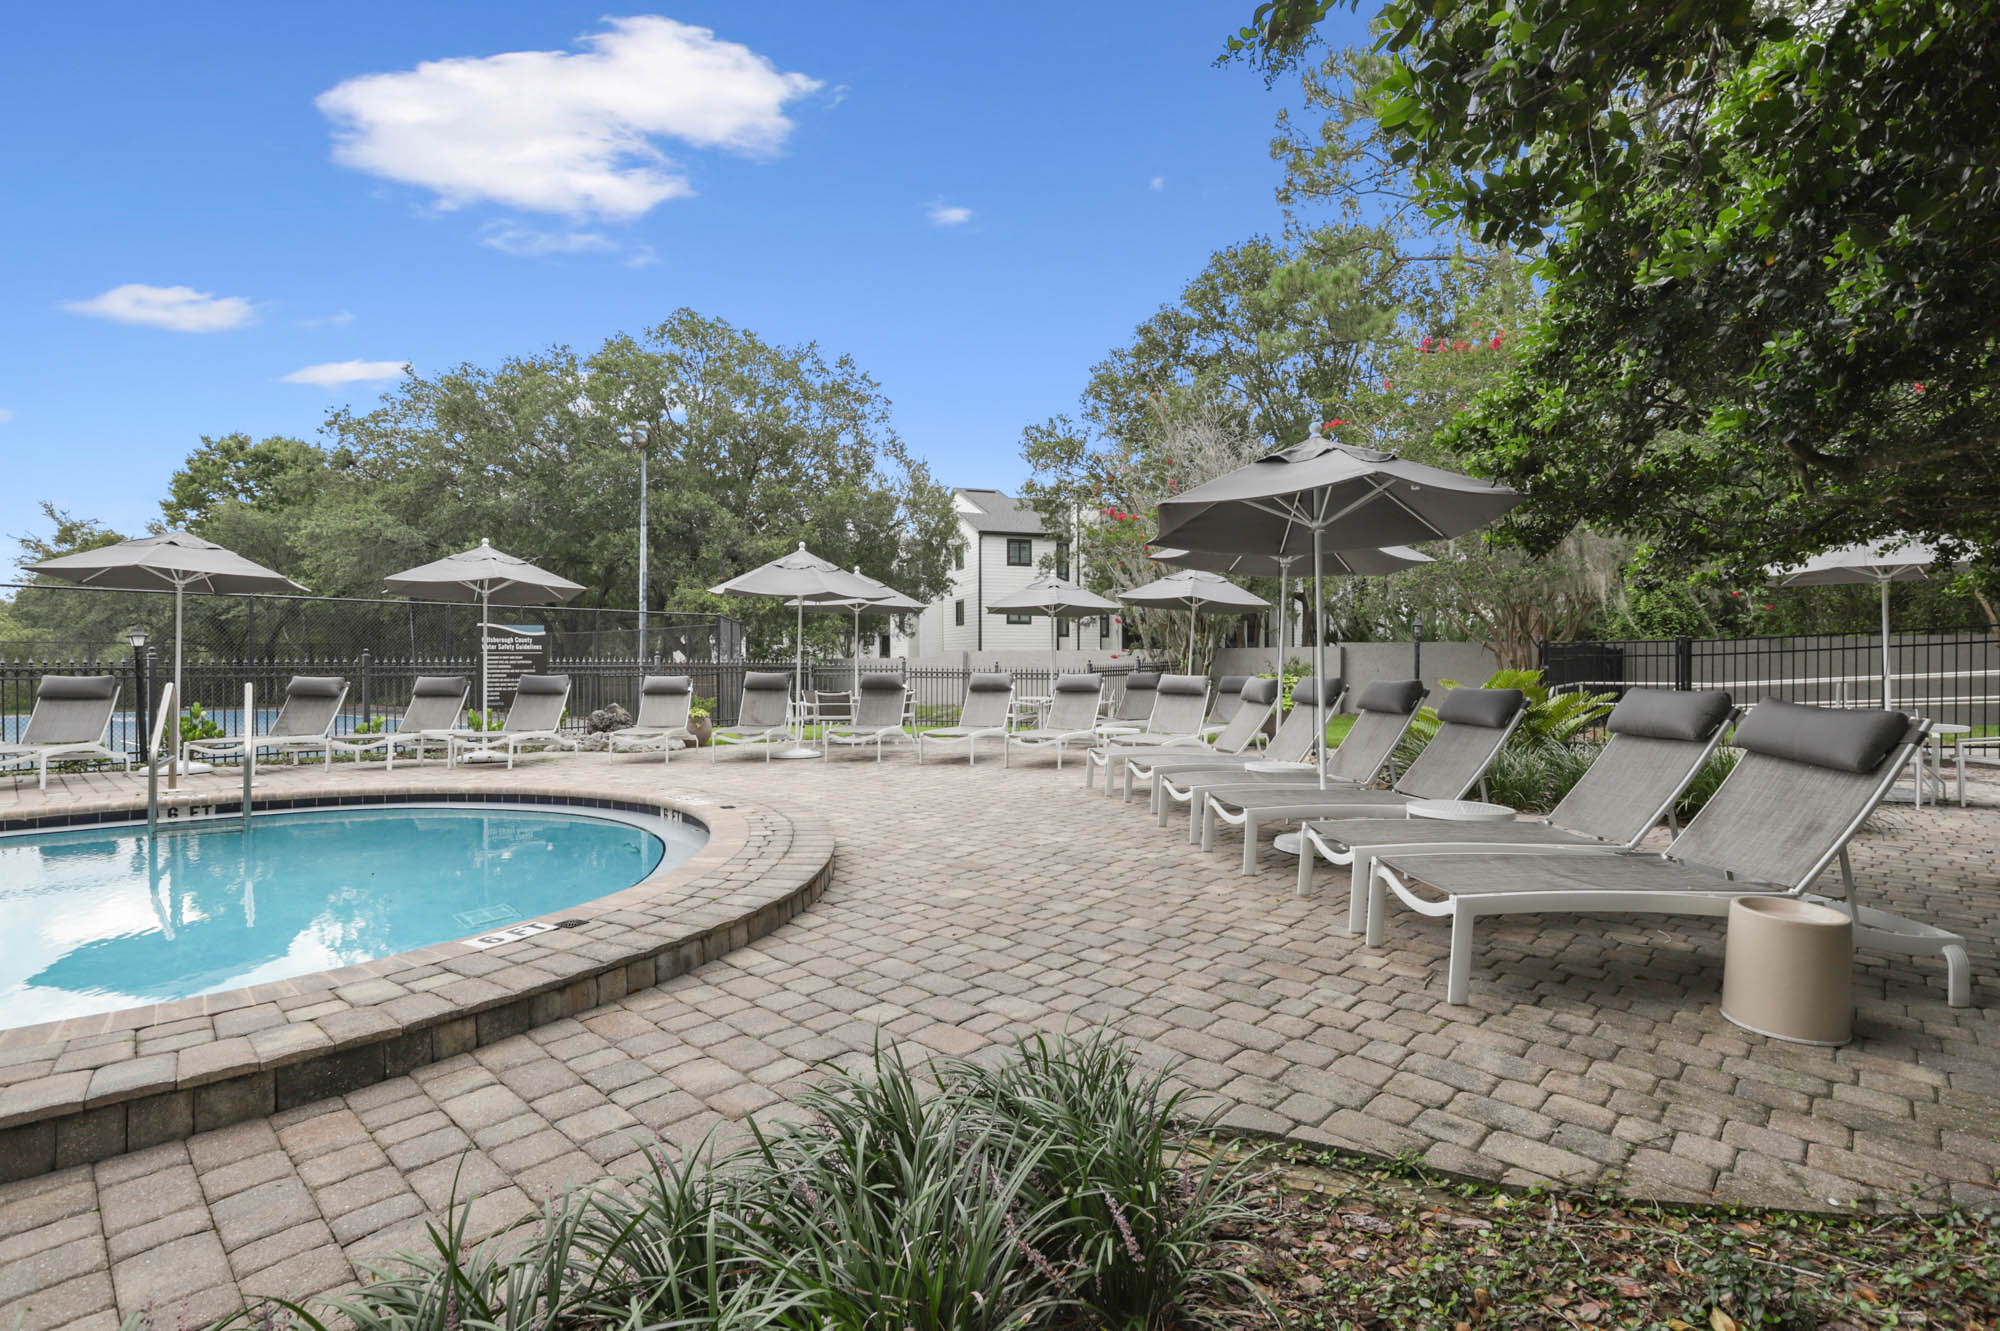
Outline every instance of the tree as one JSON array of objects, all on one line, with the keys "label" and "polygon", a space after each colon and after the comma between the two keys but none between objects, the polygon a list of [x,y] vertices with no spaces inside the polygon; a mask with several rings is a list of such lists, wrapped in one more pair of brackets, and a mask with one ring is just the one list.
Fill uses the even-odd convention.
[{"label": "tree", "polygon": [[[122,647],[126,627],[138,622],[157,634],[161,623],[171,623],[171,605],[166,603],[164,618],[148,612],[161,609],[164,598],[82,589],[53,578],[37,577],[34,585],[21,588],[7,604],[0,631],[8,642],[36,647],[38,653],[100,658]],[[47,536],[27,532],[16,536],[19,563],[25,565],[114,544],[127,538],[115,530],[44,501],[38,506],[50,529]]]},{"label": "tree", "polygon": [[[2000,449],[1996,449],[1994,312],[2000,309],[2000,145],[1987,130],[2000,9],[1934,0],[1863,0],[1840,6],[1671,3],[1639,8],[1549,0],[1471,7],[1391,0],[1377,28],[1395,61],[1372,90],[1379,117],[1430,208],[1492,244],[1540,254],[1546,287],[1542,318],[1523,334],[1520,370],[1447,433],[1454,453],[1530,494],[1509,530],[1530,550],[1548,550],[1584,520],[1642,537],[1660,568],[1721,567],[1740,582],[1830,546],[1904,531],[1974,555],[1981,590],[2000,588]],[[1329,6],[1321,0],[1281,0],[1260,6],[1236,43],[1275,73],[1304,57]]]}]

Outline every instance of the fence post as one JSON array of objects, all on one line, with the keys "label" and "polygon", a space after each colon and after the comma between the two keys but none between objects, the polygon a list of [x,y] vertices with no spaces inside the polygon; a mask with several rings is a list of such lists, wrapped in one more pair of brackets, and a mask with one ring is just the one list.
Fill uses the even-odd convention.
[{"label": "fence post", "polygon": [[135,688],[135,715],[137,724],[136,747],[144,757],[147,738],[150,734],[149,715],[149,673],[147,669],[147,648],[140,647],[133,650],[133,672]]},{"label": "fence post", "polygon": [[1678,635],[1675,640],[1675,690],[1680,691],[1690,691],[1692,687],[1693,661],[1692,639],[1689,635]]},{"label": "fence post", "polygon": [[372,652],[365,648],[360,655],[360,683],[362,714],[362,724],[364,728],[369,727],[372,723],[371,690],[371,674]]}]

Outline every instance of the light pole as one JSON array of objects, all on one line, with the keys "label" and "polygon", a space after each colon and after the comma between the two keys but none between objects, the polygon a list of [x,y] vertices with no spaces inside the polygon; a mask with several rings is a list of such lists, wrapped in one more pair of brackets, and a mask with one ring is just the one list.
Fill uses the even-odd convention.
[{"label": "light pole", "polygon": [[150,761],[150,755],[146,751],[146,744],[150,734],[147,712],[148,708],[148,685],[145,650],[148,642],[148,631],[141,625],[135,624],[125,630],[125,635],[132,650],[135,692],[134,711],[137,731],[136,744],[142,757]]},{"label": "light pole", "polygon": [[1413,618],[1412,626],[1413,636],[1413,673],[1416,679],[1421,681],[1422,677],[1421,654],[1424,635],[1423,617],[1419,614]]},{"label": "light pole", "polygon": [[650,433],[648,427],[627,425],[620,428],[625,442],[637,451],[639,466],[637,634],[638,640],[637,655],[642,664],[647,658],[648,550],[648,501],[649,497],[648,464]]}]

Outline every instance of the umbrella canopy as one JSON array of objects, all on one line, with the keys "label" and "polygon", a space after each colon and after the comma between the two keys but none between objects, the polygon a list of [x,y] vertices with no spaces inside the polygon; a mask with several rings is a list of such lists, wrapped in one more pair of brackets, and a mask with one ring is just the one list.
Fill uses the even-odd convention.
[{"label": "umbrella canopy", "polygon": [[[175,595],[174,674],[174,705],[177,710],[185,705],[182,677],[184,597],[187,590],[224,594],[307,591],[298,583],[221,546],[182,531],[129,540],[28,565],[28,570],[84,585],[129,590],[155,590],[171,586]],[[179,772],[180,727],[169,726],[169,741],[175,760],[169,767],[169,786],[176,786]],[[252,718],[244,718],[246,734]]]},{"label": "umbrella canopy", "polygon": [[[1301,443],[1275,452],[1160,503],[1158,543],[1198,551],[1306,557],[1314,578],[1315,624],[1323,624],[1324,561],[1327,551],[1360,550],[1456,536],[1497,519],[1522,500],[1512,489],[1398,458],[1395,454],[1338,444],[1315,434]],[[1314,675],[1324,679],[1324,632],[1315,632]],[[1318,690],[1315,705],[1324,734],[1324,690]],[[1325,745],[1318,745],[1319,781],[1325,782]]]},{"label": "umbrella canopy", "polygon": [[1052,685],[1056,672],[1058,634],[1057,621],[1064,618],[1079,618],[1115,612],[1121,608],[1118,603],[1098,595],[1065,578],[1050,575],[1037,578],[1019,590],[990,600],[987,605],[987,613],[1017,614],[1050,618],[1050,667]]},{"label": "umbrella canopy", "polygon": [[494,548],[483,537],[478,547],[394,574],[384,580],[387,591],[420,599],[473,602],[480,604],[480,701],[482,713],[490,713],[486,622],[490,605],[543,605],[564,602],[586,590],[583,586]]},{"label": "umbrella canopy", "polygon": [[[1282,679],[1285,662],[1287,584],[1298,557],[1251,553],[1226,553],[1191,551],[1175,548],[1156,549],[1153,557],[1157,562],[1236,576],[1275,576],[1281,580],[1275,671]],[[1344,576],[1375,576],[1384,575],[1433,561],[1431,557],[1407,546],[1390,546],[1385,548],[1322,552],[1321,574]]]},{"label": "umbrella canopy", "polygon": [[797,610],[824,610],[847,609],[853,613],[853,686],[858,695],[860,684],[860,669],[859,619],[863,609],[895,614],[922,611],[926,605],[860,572],[858,567],[852,571],[852,576],[879,589],[879,594],[871,599],[856,598],[843,601],[811,601],[795,598],[792,603]]},{"label": "umbrella canopy", "polygon": [[1195,568],[1185,568],[1164,578],[1118,593],[1118,599],[1130,605],[1186,611],[1190,616],[1187,661],[1187,673],[1194,673],[1195,621],[1200,614],[1226,613],[1237,614],[1248,610],[1269,608],[1269,603],[1217,573]]},{"label": "umbrella canopy", "polygon": [[1876,543],[1853,545],[1823,553],[1788,571],[1777,571],[1783,586],[1853,585],[1872,584],[1879,586],[1881,625],[1881,677],[1884,710],[1892,709],[1893,699],[1889,589],[1891,582],[1927,580],[1940,557],[1933,547],[1905,536],[1892,536]]}]

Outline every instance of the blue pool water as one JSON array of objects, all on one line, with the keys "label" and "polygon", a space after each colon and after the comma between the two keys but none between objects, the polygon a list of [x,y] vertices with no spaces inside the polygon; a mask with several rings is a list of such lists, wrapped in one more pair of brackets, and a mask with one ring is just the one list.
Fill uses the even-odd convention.
[{"label": "blue pool water", "polygon": [[95,827],[0,838],[0,1027],[10,1027],[225,990],[328,969],[494,930],[616,892],[692,856],[708,838],[699,826],[651,818],[631,821],[521,806],[434,805],[258,814],[247,837],[237,819],[164,827],[150,840],[143,827]]}]

